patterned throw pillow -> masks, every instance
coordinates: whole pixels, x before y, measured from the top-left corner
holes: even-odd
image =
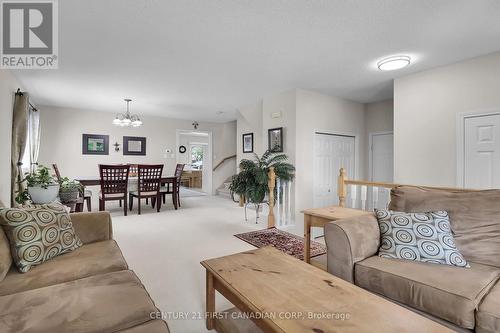
[[[444,211],[439,211],[423,213],[408,213],[386,210],[376,210],[375,211],[381,234],[381,243],[378,254],[380,257],[412,260],[432,263],[452,265],[460,267],[470,267],[455,245],[454,239],[452,235],[448,213]]]
[[[20,272],[25,273],[32,267],[40,264],[56,256],[69,252],[78,248],[83,245],[75,233],[68,213],[63,205],[54,203],[50,204],[23,206],[22,208],[8,208],[0,209],[0,222],[9,240],[13,259]]]

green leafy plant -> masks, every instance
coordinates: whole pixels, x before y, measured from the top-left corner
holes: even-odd
[[[50,171],[50,169],[40,164],[35,171],[31,173],[27,172],[24,178],[18,183],[21,184],[25,183],[26,185],[23,191],[18,191],[15,200],[18,204],[23,204],[31,199],[31,198],[28,192],[28,187],[41,187],[47,189],[51,185],[56,184],[56,182]]]
[[[75,180],[72,180],[67,177],[62,177],[59,182],[60,186],[60,190],[59,191],[63,193],[70,192],[76,192],[76,191],[82,194],[83,194],[84,188],[81,183]]]
[[[262,203],[266,195],[269,191],[268,182],[269,178],[268,174],[271,167],[274,167],[275,175],[282,180],[287,181],[293,180],[295,171],[295,167],[291,164],[287,162],[288,158],[285,154],[273,152],[272,150],[268,150],[260,157],[254,153],[254,160],[243,159],[240,163],[240,174],[233,176],[231,184],[229,188],[233,193],[243,196],[250,202],[258,204]]]

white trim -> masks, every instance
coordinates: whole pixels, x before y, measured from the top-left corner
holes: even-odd
[[[207,186],[209,190],[206,194],[214,195],[215,191],[213,187],[213,169],[212,171],[213,165],[213,136],[212,131],[196,130],[196,132],[202,132],[208,134],[208,150],[207,154],[209,155],[208,162],[206,166],[204,164],[204,169],[208,174],[208,182]],[[180,137],[180,133],[193,132],[193,130],[176,129],[176,144],[175,148],[176,154],[176,163],[179,161],[180,155],[178,148],[179,148]]]
[[[382,131],[380,132],[370,132],[369,135],[369,143],[368,147],[369,155],[368,163],[369,173],[369,181],[373,181],[373,137],[379,135],[385,135],[392,134],[394,138],[394,132],[392,131]],[[393,177],[394,179],[394,175],[393,173]]]
[[[465,122],[467,118],[485,117],[486,116],[500,115],[500,109],[496,108],[494,109],[486,109],[461,113],[457,114],[456,125],[456,154],[457,158],[456,177],[456,186],[463,188],[465,185]]]

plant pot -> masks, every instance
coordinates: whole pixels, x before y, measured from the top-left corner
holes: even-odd
[[[59,193],[59,184],[52,184],[45,189],[40,186],[28,187],[28,192],[34,204],[45,204],[53,202],[56,200]]]
[[[75,202],[78,200],[79,194],[80,193],[78,189],[74,189],[76,190],[66,191],[60,191],[59,194],[60,201],[63,203],[68,203]]]

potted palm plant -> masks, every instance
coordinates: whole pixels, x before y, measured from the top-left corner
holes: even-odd
[[[291,164],[287,162],[288,158],[286,154],[275,152],[269,149],[260,157],[254,153],[254,160],[243,159],[240,163],[240,173],[232,177],[230,188],[231,192],[245,198],[245,200],[258,206],[263,203],[269,190],[268,183],[268,174],[271,167],[274,167],[274,171],[277,177],[284,181],[291,181],[294,177],[295,167]]]
[[[59,193],[60,184],[56,182],[54,178],[51,174],[49,168],[48,168],[40,164],[34,172],[25,174],[25,178],[19,182],[26,182],[26,190],[17,194],[16,202],[22,204],[29,200],[36,204],[45,204],[50,203],[56,200]]]

